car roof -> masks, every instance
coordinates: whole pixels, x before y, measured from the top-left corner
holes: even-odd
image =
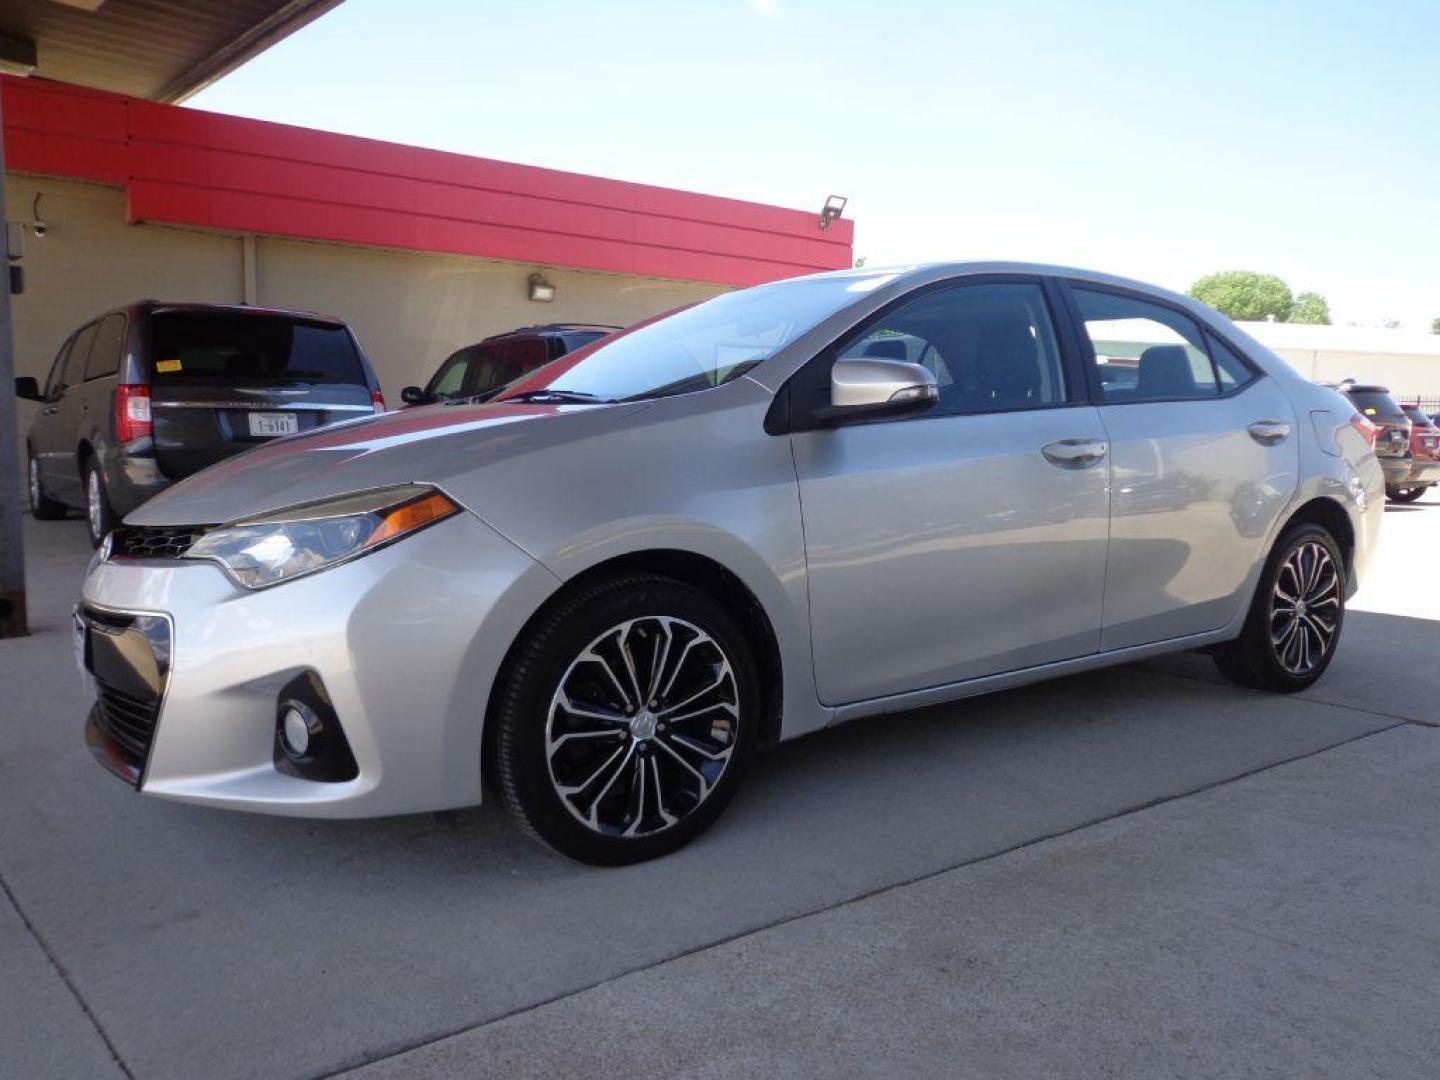
[[[589,331],[613,332],[622,329],[620,325],[575,322],[532,325],[522,327],[492,335],[482,340],[491,341],[501,338],[523,335],[531,335],[540,336]]]
[[[146,313],[178,311],[199,313],[212,312],[286,317],[341,326],[346,326],[344,320],[328,314],[306,310],[259,306],[240,303],[234,304],[223,304],[196,302],[169,302],[152,299],[146,299],[116,310],[125,312]]]

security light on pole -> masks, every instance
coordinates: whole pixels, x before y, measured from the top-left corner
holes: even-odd
[[[842,215],[848,200],[845,196],[829,195],[826,200],[821,212],[819,225],[822,230],[827,229],[832,221],[838,220]]]

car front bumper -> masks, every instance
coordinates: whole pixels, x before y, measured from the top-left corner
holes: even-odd
[[[100,697],[87,725],[87,742],[102,762],[147,794],[234,809],[313,817],[361,817],[440,809],[480,802],[482,727],[492,679],[523,620],[555,586],[553,575],[474,516],[464,512],[368,556],[266,589],[251,592],[234,584],[217,563],[181,560],[103,561],[94,565],[84,584],[77,622],[99,620],[123,627],[140,615],[169,628],[169,655],[157,679],[126,686],[123,665],[96,663],[103,652],[127,651],[138,672],[160,671],[135,634],[91,645],[82,656]],[[357,775],[341,782],[304,779],[277,768],[276,723],[281,689],[307,673],[319,678],[355,760]],[[153,704],[153,736],[123,726],[124,715],[103,715],[118,691],[122,707]],[[128,755],[117,753],[116,739],[129,735]]]

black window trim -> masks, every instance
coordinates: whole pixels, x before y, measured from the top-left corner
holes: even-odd
[[[1090,404],[1109,407],[1184,402],[1222,401],[1240,395],[1266,376],[1243,350],[1206,320],[1183,306],[1144,291],[1081,279],[1060,277],[1054,279],[1067,313],[1084,370],[1081,385],[1087,386]],[[1166,309],[1190,320],[1199,329],[1205,353],[1210,363],[1217,394],[1200,397],[1172,397],[1137,400],[1112,400],[1105,397],[1093,344],[1085,327],[1085,321],[1074,294],[1075,290],[1093,291],[1134,300]],[[1247,378],[1228,390],[1224,389],[1210,342],[1212,338],[1227,347],[1240,361],[1248,374]]]
[[[970,286],[1018,284],[1039,286],[1057,345],[1063,382],[1064,400],[1025,407],[961,412],[922,411],[903,416],[856,419],[852,426],[923,421],[960,420],[974,417],[1047,411],[1090,406],[1082,359],[1078,352],[1074,326],[1054,279],[1044,274],[1011,273],[958,274],[920,285],[891,299],[820,349],[788,378],[776,394],[764,423],[767,434],[778,435],[827,429],[812,417],[794,414],[792,384],[797,386],[819,366],[828,366],[845,349],[868,334],[873,326],[901,307],[937,292]]]

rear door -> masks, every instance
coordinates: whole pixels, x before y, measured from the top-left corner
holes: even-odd
[[[1139,294],[1075,283],[1068,291],[1081,328],[1081,348],[1088,353],[1092,391],[1111,446],[1111,517],[1101,648],[1113,650],[1214,630],[1226,625],[1249,600],[1243,589],[1299,479],[1294,410],[1279,387],[1183,310]]]
[[[168,478],[180,478],[234,454],[280,436],[307,431],[335,421],[374,411],[366,367],[350,331],[342,324],[273,313],[195,308],[156,309],[150,316],[147,350],[156,454],[159,467]]]
[[[78,453],[81,435],[83,384],[89,352],[98,330],[98,323],[90,323],[77,332],[63,364],[52,378],[47,401],[42,410],[42,418],[45,422],[44,452],[47,464],[44,474],[46,491],[53,498],[75,505],[81,502],[82,483],[79,473]]]

